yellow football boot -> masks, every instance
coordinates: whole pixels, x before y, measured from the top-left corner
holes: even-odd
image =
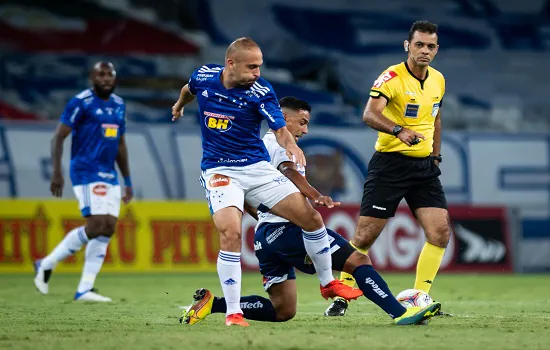
[[[194,324],[200,322],[205,318],[211,313],[214,297],[212,293],[208,290],[203,288],[196,291],[193,297],[194,300],[192,305],[188,309],[184,311],[182,316],[180,319],[180,323],[190,324]]]
[[[429,305],[423,308],[419,307],[415,307],[407,308],[405,313],[399,317],[394,319],[395,325],[413,325],[426,324],[428,320],[434,316],[440,311],[441,307],[441,303],[438,302],[434,302]]]

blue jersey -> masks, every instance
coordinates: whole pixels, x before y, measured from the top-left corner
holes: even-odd
[[[275,93],[271,85],[264,79],[260,77],[250,89],[238,88],[226,89],[221,82],[222,66],[211,64],[202,67],[193,72],[188,85],[190,92],[197,97],[199,107],[203,154],[201,165],[202,170],[223,166],[243,166],[271,160],[260,136],[261,123],[265,119],[272,130],[276,130],[286,125]]]
[[[71,152],[70,175],[73,186],[100,181],[112,184],[119,184],[115,166],[120,137],[125,133],[125,105],[123,99],[112,93],[108,101],[103,100],[94,94],[91,89],[87,89],[72,98],[68,103],[61,117],[61,122],[72,128],[72,143]]]

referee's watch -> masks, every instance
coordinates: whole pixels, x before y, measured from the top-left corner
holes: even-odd
[[[403,129],[404,128],[400,125],[396,125],[392,130],[392,134],[395,136],[397,136]]]
[[[432,156],[434,160],[437,160],[440,164],[442,161],[442,155],[440,154],[436,156],[434,156],[436,155]]]

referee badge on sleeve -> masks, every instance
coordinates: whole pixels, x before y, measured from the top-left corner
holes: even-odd
[[[440,107],[440,103],[438,102],[439,103],[434,103],[432,109],[431,115],[432,117],[436,117],[438,113]]]

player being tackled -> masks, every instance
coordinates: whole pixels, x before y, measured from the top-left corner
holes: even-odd
[[[254,208],[265,212],[270,211],[298,225],[304,233],[294,238],[304,244],[310,255],[321,285],[329,295],[338,294],[345,298],[358,291],[336,280],[332,274],[331,259],[324,249],[329,246],[327,232],[321,216],[290,181],[276,182],[282,176],[269,161],[269,155],[260,137],[261,123],[266,120],[276,143],[280,145],[289,156],[305,166],[305,159],[293,136],[286,127],[284,117],[273,88],[259,73],[263,62],[263,55],[257,44],[251,38],[238,38],[227,48],[224,66],[213,64],[204,65],[193,72],[188,83],[181,90],[180,97],[173,107],[172,112],[174,122],[182,116],[185,105],[196,99],[199,110],[202,141],[201,184],[205,190],[214,224],[220,235],[220,249],[217,262],[217,270],[223,292],[227,302],[227,319],[231,320],[243,318],[239,301],[241,294],[241,241],[242,219],[245,201]],[[244,320],[236,324],[246,325]]]
[[[368,256],[357,251],[344,238],[328,228],[326,233],[329,246],[310,253],[306,248],[304,240],[300,239],[302,235],[302,229],[293,223],[261,207],[256,210],[245,202],[245,208],[258,222],[255,231],[255,251],[263,278],[263,286],[269,295],[269,299],[256,295],[240,297],[239,304],[245,319],[270,322],[283,322],[292,319],[296,315],[297,301],[296,279],[295,268],[307,274],[316,274],[317,266],[310,260],[311,254],[326,254],[331,260],[333,269],[351,274],[357,282],[360,291],[352,293],[342,287],[342,283],[334,283],[332,291],[321,289],[324,298],[333,297],[337,294],[334,289],[341,289],[347,295],[346,299],[353,300],[363,294],[387,313],[397,325],[418,324],[431,318],[441,307],[440,303],[433,303],[424,308],[417,307],[407,309],[398,302],[392,294],[383,278],[375,271]],[[281,171],[280,182],[289,181],[295,184],[302,194],[318,206],[324,205],[331,208],[340,204],[328,196],[324,196],[308,183],[305,177],[305,166],[294,163],[277,142],[273,133],[268,131],[263,140],[271,160],[272,165]],[[193,304],[184,312],[180,322],[187,324],[198,323],[212,313],[226,313],[226,298],[217,298],[207,289],[199,289],[194,296]],[[291,97],[285,97],[279,101],[289,130],[296,139],[307,134],[311,108],[307,102]],[[227,319],[226,324],[240,324]]]

